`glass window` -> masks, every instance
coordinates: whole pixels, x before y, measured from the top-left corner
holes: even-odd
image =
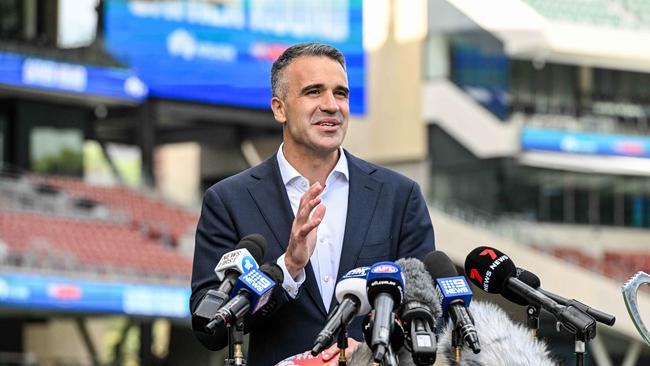
[[[83,148],[84,138],[83,133],[80,129],[66,128],[43,127],[39,126],[32,129],[30,133],[30,165],[32,170],[37,173],[48,174],[57,174],[78,176],[82,176],[83,172]]]
[[[21,32],[21,24],[22,20],[21,7],[21,0],[0,0],[0,38],[16,38],[20,36]]]
[[[96,9],[99,0],[59,0],[58,31],[58,46],[64,48],[70,48],[88,46],[94,41],[97,29],[97,23],[98,17]]]

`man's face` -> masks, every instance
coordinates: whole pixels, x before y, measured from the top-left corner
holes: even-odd
[[[284,138],[285,146],[297,152],[310,152],[320,155],[325,155],[337,150],[342,143],[346,133],[349,115],[349,92],[346,72],[338,62],[327,57],[321,56],[302,56],[297,58],[283,70],[284,74],[280,81],[284,83],[284,93],[278,98],[274,96],[272,103],[275,119],[279,122],[284,124]]]

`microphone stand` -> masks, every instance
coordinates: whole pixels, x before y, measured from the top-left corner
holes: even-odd
[[[246,361],[244,357],[242,348],[244,335],[244,325],[243,318],[241,318],[236,320],[236,324],[228,326],[229,333],[228,334],[229,352],[228,359],[225,360],[225,366],[241,366],[246,365]]]
[[[539,318],[541,309],[539,306],[529,305],[527,308],[527,324],[531,331],[531,335],[534,339],[537,335],[537,331],[539,328]]]
[[[345,352],[348,347],[347,332],[345,325],[343,325],[343,327],[340,331],[338,335],[337,344],[338,349],[339,347],[339,358],[338,365],[341,366],[347,366],[347,360]]]
[[[461,357],[462,340],[458,331],[458,327],[455,327],[452,331],[451,339],[451,343],[452,347],[454,350],[456,363],[460,363]]]
[[[392,345],[389,344],[387,348],[387,352],[384,356],[384,358],[383,362],[385,366],[398,366],[396,356],[392,348]]]
[[[586,343],[584,340],[580,340],[578,336],[576,336],[575,339],[575,343],[576,365],[579,366],[583,366],[584,364],[584,356],[586,348]]]

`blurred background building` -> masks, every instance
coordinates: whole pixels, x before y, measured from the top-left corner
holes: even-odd
[[[544,287],[618,316],[615,327],[602,327],[588,349],[589,365],[650,365],[650,355],[627,315],[619,288],[628,277],[639,270],[650,271],[650,3],[646,0],[368,0],[276,1],[260,0],[0,0],[0,330],[0,364],[17,365],[220,365],[224,356],[203,350],[190,333],[188,318],[189,281],[195,227],[203,191],[216,182],[262,161],[277,150],[282,134],[269,109],[271,63],[286,47],[297,42],[316,41],[334,45],[346,54],[351,90],[351,121],[344,147],[360,157],[391,167],[418,181],[426,193],[439,247],[461,266],[468,251],[479,245],[492,245],[509,253],[518,264],[540,275]],[[542,333],[559,361],[573,362],[573,337],[566,332],[556,332],[552,318],[542,316]],[[475,290],[475,295],[501,304],[515,319],[525,319],[524,309]],[[642,312],[650,313],[650,298],[641,293]]]

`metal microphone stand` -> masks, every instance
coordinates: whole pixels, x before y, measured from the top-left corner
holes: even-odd
[[[340,331],[338,335],[337,344],[338,349],[339,347],[339,358],[338,365],[341,366],[346,366],[347,364],[347,360],[346,355],[345,353],[348,346],[347,334],[347,330],[344,324],[343,327]]]
[[[386,366],[398,366],[397,359],[395,353],[392,348],[392,345],[389,344],[387,348],[387,352],[384,356],[383,364]]]
[[[234,325],[229,325],[228,328],[229,353],[228,357],[225,361],[225,366],[239,366],[246,365],[246,361],[244,357],[242,348],[244,335],[244,327],[243,318],[239,318],[241,319],[237,319]]]
[[[539,306],[529,305],[527,308],[527,325],[531,331],[531,335],[534,339],[537,335],[537,331],[539,328],[539,318],[541,309]]]
[[[587,343],[589,339],[588,340],[584,334],[582,334],[576,333],[575,338],[575,343],[576,365],[579,366],[583,366],[584,364],[584,356],[586,352],[586,343]]]
[[[452,347],[454,350],[456,363],[459,363],[461,359],[461,352],[462,344],[463,342],[459,333],[457,330],[457,326],[452,330],[451,341]]]

